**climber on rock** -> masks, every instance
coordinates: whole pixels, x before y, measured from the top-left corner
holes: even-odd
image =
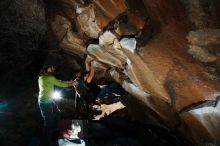
[[[100,91],[100,87],[98,85],[94,80],[95,72],[94,68],[93,63],[94,60],[88,56],[87,57],[85,61],[85,70],[86,72],[84,77],[85,83],[85,85],[89,88],[93,95],[93,101],[95,97],[96,98]]]
[[[92,102],[94,99],[93,93],[92,92],[89,88],[88,86],[87,88],[86,82],[84,77],[85,77],[82,72],[81,70],[76,72],[76,77],[74,81],[74,86],[76,94],[75,98],[75,102],[77,109],[76,108],[77,112],[78,112],[82,114],[82,113],[86,113],[88,115],[90,111],[89,106]]]
[[[76,72],[76,77],[75,81],[79,82],[81,86],[81,88],[85,88],[90,93],[89,97],[90,96],[88,100],[90,101],[94,100],[96,96],[97,96],[100,91],[100,88],[93,80],[94,75],[95,71],[94,73],[94,68],[92,64],[92,60],[93,61],[89,56],[85,55],[84,57],[85,59],[82,65],[81,69]],[[81,91],[80,95],[81,94],[86,94]],[[77,90],[81,90],[83,89],[79,89]]]
[[[85,67],[86,73],[84,77],[85,84],[88,89],[92,92],[93,96],[93,98],[92,98],[95,103],[100,103],[99,101],[103,100],[105,98],[112,99],[115,103],[115,101],[119,101],[119,96],[115,96],[115,94],[120,94],[125,92],[121,85],[120,85],[119,81],[113,82],[104,86],[105,87],[100,88],[97,83],[96,84],[93,80],[95,75],[95,72],[93,64],[94,59],[89,56],[87,56],[85,60]]]
[[[39,90],[38,103],[40,108],[41,114],[43,118],[44,122],[43,134],[40,142],[40,146],[49,146],[50,143],[52,138],[53,130],[57,129],[60,115],[60,111],[55,103],[52,98],[52,94],[54,89],[54,86],[64,87],[68,87],[73,85],[73,81],[62,81],[55,78],[53,74],[55,70],[55,66],[52,64],[48,63],[44,65],[39,76],[38,80]]]

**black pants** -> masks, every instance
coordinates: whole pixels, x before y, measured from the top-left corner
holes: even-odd
[[[42,135],[40,143],[40,146],[49,146],[52,140],[53,133],[58,127],[58,125],[60,117],[60,112],[56,104],[52,102],[50,103],[39,103],[39,105],[44,122],[43,134]]]

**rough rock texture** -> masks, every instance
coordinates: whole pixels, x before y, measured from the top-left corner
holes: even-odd
[[[98,38],[98,35],[101,30],[99,28],[95,22],[95,17],[94,4],[93,6],[92,4],[84,8],[77,8],[76,13],[77,11],[78,16],[77,17],[77,22],[79,23],[79,27],[80,27],[82,33],[84,33],[89,37],[94,38]]]
[[[90,56],[92,56],[97,59],[97,60],[106,64],[120,68],[121,68],[126,61],[126,57],[123,53],[120,46],[119,42],[115,36],[109,31],[107,31],[103,33],[104,34],[100,36],[99,41],[99,45],[94,44],[90,44],[87,49],[87,53],[88,52]]]
[[[52,22],[51,23],[52,30],[54,31],[57,38],[60,43],[60,47],[61,47],[68,52],[72,54],[76,54],[81,57],[82,57],[85,51],[85,46],[83,40],[78,37],[77,34],[72,31],[71,23],[64,17],[57,15],[56,17],[55,15],[55,20]]]
[[[123,87],[130,95],[124,104],[129,110],[134,119],[146,123],[152,123],[168,129],[172,131],[177,131],[179,135],[185,138],[188,144],[203,145],[218,145],[220,137],[220,129],[218,125],[220,120],[219,112],[219,91],[220,87],[219,80],[220,71],[219,52],[220,21],[219,16],[220,2],[217,0],[156,0],[113,0],[109,1],[103,0],[78,0],[74,1],[66,0],[44,0],[44,4],[39,0],[36,2],[23,0],[19,3],[15,2],[2,4],[3,8],[9,9],[8,14],[12,13],[14,17],[8,17],[0,16],[3,23],[0,28],[3,38],[0,43],[4,46],[1,55],[1,62],[6,69],[6,72],[10,72],[10,67],[16,67],[15,72],[21,71],[19,64],[16,60],[8,61],[16,55],[23,59],[21,63],[31,64],[29,56],[32,52],[32,50],[41,48],[43,51],[56,52],[63,51],[70,54],[77,59],[76,55],[83,59],[84,53],[88,54],[86,60],[93,60],[91,64],[95,67],[95,78],[99,79],[107,76],[113,78],[116,82],[120,83]],[[35,56],[37,61],[42,61],[43,56],[38,52]],[[13,42],[19,38],[12,36],[16,33],[19,37],[20,46]],[[13,20],[17,22],[14,27],[8,27]],[[31,6],[26,9],[18,6],[27,4]],[[68,65],[77,68],[77,63],[73,63]],[[53,33],[47,28],[46,19]],[[53,42],[59,42],[60,47],[57,47]],[[58,58],[65,60],[66,53],[63,56]],[[22,24],[20,20],[29,20]],[[34,35],[34,40],[27,41]],[[4,73],[3,81],[7,80]],[[15,4],[19,9],[14,9]],[[52,38],[54,33],[56,39]],[[25,42],[32,42],[31,44],[27,43],[23,44]],[[10,66],[6,66],[7,61]],[[68,69],[66,65],[63,69]],[[35,46],[39,44],[43,46]],[[11,65],[16,62],[16,65]]]
[[[217,10],[219,7],[219,1],[189,0],[185,1],[181,0],[170,0],[166,1],[160,0],[156,1],[152,0],[143,0],[137,2],[133,0],[117,1],[109,1],[96,0],[89,2],[80,12],[76,8],[77,18],[73,20],[79,23],[79,34],[86,33],[87,39],[99,38],[99,42],[94,43],[90,43],[86,49],[87,54],[94,59],[94,65],[97,71],[96,76],[100,76],[100,70],[108,73],[115,81],[120,82],[125,89],[145,107],[150,110],[149,114],[155,117],[160,117],[159,123],[168,128],[179,131],[183,135],[187,133],[186,139],[194,142],[199,145],[209,144],[220,138],[219,127],[217,127],[219,119],[217,104],[213,106],[210,102],[217,103],[220,87],[218,82],[219,64],[219,29],[219,13]],[[64,45],[62,45],[66,51],[71,51]],[[206,113],[212,109],[213,112]],[[127,108],[131,108],[128,103]]]
[[[190,43],[190,48],[188,51],[193,57],[199,61],[206,63],[219,63],[219,51],[220,43],[219,45],[220,40],[219,39],[220,33],[219,29],[204,29],[206,30],[199,29],[201,30],[194,31],[190,31],[187,37]]]

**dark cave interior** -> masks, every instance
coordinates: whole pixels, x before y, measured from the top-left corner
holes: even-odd
[[[220,11],[220,2],[216,0],[209,1],[205,0],[118,0],[107,1],[103,0],[0,0],[0,68],[0,146],[36,146],[43,126],[41,114],[38,105],[38,76],[43,65],[48,62],[53,62],[56,66],[55,76],[59,79],[66,81],[75,79],[77,71],[83,67],[86,61],[90,61],[96,70],[94,80],[97,84],[101,82],[108,84],[116,82],[120,84],[125,91],[120,97],[120,101],[115,103],[108,99],[99,105],[100,113],[94,113],[93,117],[85,117],[75,112],[75,93],[74,88],[58,88],[64,95],[65,99],[57,102],[62,112],[62,117],[59,134],[71,128],[73,121],[81,122],[81,137],[87,145],[96,146],[109,146],[118,145],[122,146],[155,145],[183,145],[216,146],[220,145],[220,130],[219,125],[220,114],[219,105],[220,53],[219,49],[220,43]]]

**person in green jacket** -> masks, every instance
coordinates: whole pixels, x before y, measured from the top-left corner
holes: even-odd
[[[53,75],[55,69],[54,65],[50,64],[45,64],[47,65],[44,65],[40,75],[38,79],[39,90],[38,103],[40,108],[41,114],[44,120],[44,126],[43,133],[42,137],[40,141],[40,146],[50,146],[50,143],[52,139],[52,136],[53,132],[58,126],[59,119],[60,115],[60,111],[55,103],[52,98],[52,95],[54,88],[55,85],[61,87],[67,87],[71,86],[73,82],[71,81],[67,81],[67,82],[56,79]]]

